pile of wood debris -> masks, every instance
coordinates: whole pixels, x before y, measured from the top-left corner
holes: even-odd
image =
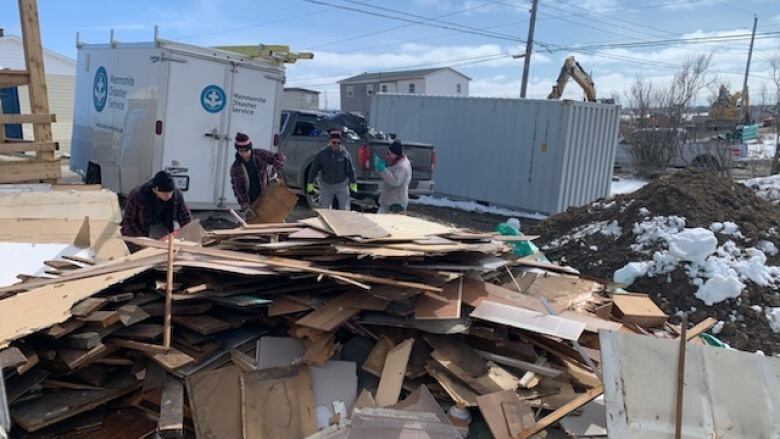
[[[678,337],[678,329],[666,323],[667,317],[645,294],[615,294],[603,283],[579,277],[576,271],[533,257],[511,257],[511,242],[534,237],[473,233],[406,216],[319,211],[319,216],[294,223],[243,225],[235,229],[205,232],[195,222],[181,230],[173,244],[172,283],[166,277],[169,258],[166,242],[142,238],[126,240],[143,250],[104,263],[73,255],[46,262],[46,273],[0,289],[0,357],[9,407],[13,437],[100,437],[296,438],[472,437],[519,438],[607,436],[603,401],[593,414],[586,404],[603,394],[599,331]],[[171,345],[165,349],[166,295],[171,301]],[[716,322],[711,318],[687,331],[686,339],[692,339]]]

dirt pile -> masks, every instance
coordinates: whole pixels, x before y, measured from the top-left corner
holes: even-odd
[[[652,266],[663,265],[658,256],[668,257],[669,245],[657,236],[669,230],[669,223],[678,227],[712,229],[718,241],[718,255],[733,242],[740,253],[738,271],[745,267],[749,257],[759,249],[766,259],[761,266],[769,268],[771,274],[780,261],[780,207],[761,198],[751,189],[730,179],[708,174],[681,173],[658,178],[636,192],[598,201],[586,206],[572,209],[541,222],[527,232],[542,235],[538,244],[552,261],[568,264],[588,275],[611,280],[615,272],[630,262],[645,261]],[[691,273],[691,262],[679,261],[665,270],[656,268],[656,273],[641,276],[627,289],[650,293],[663,310],[673,316],[679,311],[688,311],[693,323],[711,315],[724,322],[718,336],[735,348],[746,350],[762,350],[769,354],[780,353],[780,334],[772,330],[772,319],[766,315],[769,307],[780,307],[780,298],[775,277],[761,285],[741,276],[744,286],[739,296],[708,306],[695,295],[705,279],[695,279]],[[661,228],[654,228],[650,224],[659,217]]]

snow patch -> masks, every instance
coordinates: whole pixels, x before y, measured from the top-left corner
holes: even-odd
[[[643,216],[648,216],[650,215],[650,211],[645,207],[643,207],[639,209],[639,214]]]
[[[765,311],[765,315],[768,322],[772,330],[776,333],[780,333],[780,307],[767,307]]]
[[[711,328],[711,332],[713,335],[717,335],[722,332],[723,329],[725,325],[725,321],[719,321]]]
[[[552,250],[564,246],[573,241],[576,242],[581,240],[586,237],[599,233],[606,236],[616,239],[620,237],[622,233],[622,231],[616,220],[609,222],[605,221],[588,224],[574,229],[573,233],[559,237],[552,241],[547,245],[542,248],[545,250]]]
[[[645,276],[650,268],[652,267],[652,264],[647,262],[631,262],[626,265],[614,273],[614,281],[619,284],[630,285],[634,283],[637,278]]]
[[[706,305],[710,306],[730,298],[735,298],[739,296],[745,285],[736,278],[717,275],[707,280],[697,291],[694,296],[703,301]]]
[[[624,178],[611,181],[610,194],[612,196],[622,194],[630,193],[635,191],[639,189],[648,184],[648,181],[646,180],[635,178]]]
[[[757,243],[756,248],[760,250],[769,256],[773,256],[777,254],[778,250],[774,243],[766,240],[762,240]]]
[[[446,198],[441,198],[430,196],[421,196],[415,199],[410,199],[410,203],[438,207],[444,207],[471,212],[492,214],[494,215],[510,217],[518,217],[537,220],[543,220],[548,217],[540,213],[531,213],[493,206],[488,206],[472,201],[457,201]]]
[[[761,177],[744,180],[742,183],[755,191],[758,196],[774,204],[780,204],[780,174],[765,177]]]
[[[688,261],[701,264],[705,263],[707,257],[714,253],[717,249],[718,243],[717,239],[712,231],[701,228],[690,228],[682,231],[667,238],[667,241],[671,255],[682,261]]]

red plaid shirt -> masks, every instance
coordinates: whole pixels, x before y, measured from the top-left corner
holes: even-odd
[[[279,173],[287,160],[282,153],[273,153],[269,151],[261,149],[252,149],[252,154],[251,158],[257,168],[260,181],[261,193],[267,185],[269,181],[268,165],[272,167],[275,173]],[[238,202],[242,209],[248,208],[250,204],[249,189],[249,176],[244,165],[243,159],[236,152],[236,159],[230,169],[231,182],[234,194]]]
[[[156,195],[152,191],[152,187],[151,183],[146,183],[135,188],[129,193],[121,225],[121,233],[125,236],[141,236],[148,237],[150,232],[152,210],[151,206],[153,199]],[[189,209],[184,201],[182,193],[179,189],[175,189],[170,201],[171,205],[166,210],[165,224],[169,232],[173,232],[174,224],[174,220],[178,222],[181,227],[191,222],[191,214]]]

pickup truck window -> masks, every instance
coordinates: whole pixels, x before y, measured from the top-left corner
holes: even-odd
[[[296,122],[292,135],[297,136],[318,136],[322,134],[316,127],[316,122],[321,118],[316,116],[310,115],[301,114]]]

